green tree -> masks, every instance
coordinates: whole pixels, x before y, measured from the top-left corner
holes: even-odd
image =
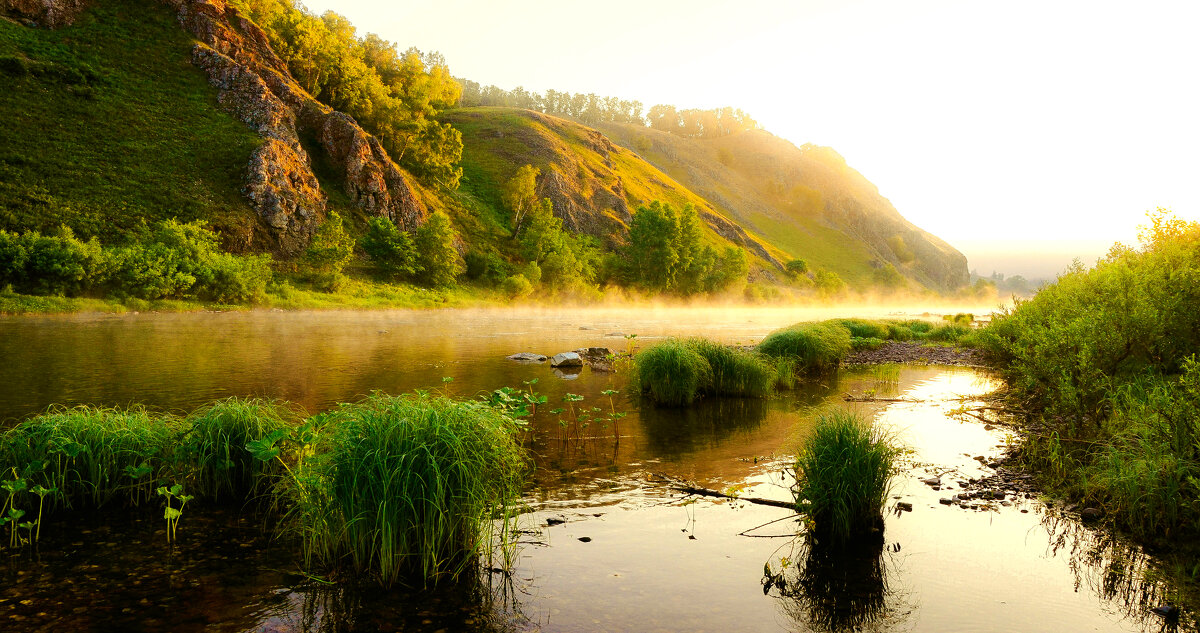
[[[368,230],[359,241],[359,245],[384,273],[394,277],[412,275],[416,270],[416,253],[413,240],[408,233],[399,229],[391,219],[383,217],[373,217],[368,220]]]
[[[785,265],[785,270],[790,274],[794,276],[802,275],[807,273],[809,269],[806,261],[802,259],[795,259],[788,261]]]
[[[512,214],[513,235],[514,239],[519,235],[527,214],[538,205],[536,193],[536,180],[540,172],[538,168],[528,164],[519,168],[514,176],[504,184],[502,191],[502,201]]]
[[[456,235],[447,216],[442,211],[436,211],[429,216],[424,225],[417,229],[414,241],[417,253],[416,261],[418,279],[431,287],[444,287],[454,285],[457,275],[463,272],[463,265],[455,247]]]
[[[331,211],[325,222],[318,228],[302,258],[302,262],[317,285],[331,291],[335,290],[346,280],[342,274],[343,268],[353,259],[355,242],[347,232],[340,214]]]
[[[639,207],[633,215],[630,225],[629,244],[626,251],[630,268],[630,276],[633,283],[649,291],[662,292],[672,289],[680,257],[676,247],[679,228],[677,215],[671,206],[655,200],[651,204]]]

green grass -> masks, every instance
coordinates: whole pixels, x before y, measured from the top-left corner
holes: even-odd
[[[805,442],[796,462],[797,484],[795,495],[798,510],[808,515],[813,535],[819,541],[835,544],[844,544],[883,528],[882,510],[888,495],[895,462],[900,450],[893,446],[889,437],[862,417],[848,411],[833,411],[819,416],[811,435]]]
[[[17,231],[36,230],[49,234],[61,224],[70,225],[78,235],[112,242],[136,235],[143,223],[171,217],[208,221],[224,231],[247,236],[255,222],[253,212],[240,193],[244,165],[261,140],[246,126],[218,109],[215,90],[190,62],[192,42],[167,6],[147,0],[114,0],[89,7],[74,26],[53,30],[24,27],[14,22],[0,21],[0,58],[15,58],[48,72],[16,76],[0,71],[5,93],[0,106],[0,208],[0,228]]]
[[[256,458],[246,447],[249,443],[260,440],[276,431],[290,429],[298,425],[300,416],[296,410],[281,403],[255,399],[230,398],[213,403],[194,412],[189,418],[189,427],[179,447],[182,453],[181,458],[191,464],[190,490],[197,494],[219,501],[222,497],[243,500],[264,494],[280,474],[281,466],[278,461],[265,462]]]
[[[665,406],[687,406],[703,395],[749,397],[761,398],[769,394],[779,377],[777,367],[759,354],[732,347],[706,339],[696,337],[687,339],[669,339],[642,350],[634,358],[634,380],[642,392],[657,404]]]
[[[683,340],[669,339],[639,351],[634,360],[634,380],[642,392],[658,404],[666,406],[684,406],[692,403],[703,392],[712,388],[712,368],[704,357]]]
[[[27,481],[30,489],[37,484],[57,492],[48,498],[49,508],[99,508],[114,502],[137,505],[151,499],[154,483],[173,474],[174,466],[171,452],[182,430],[181,420],[170,416],[156,416],[139,409],[120,410],[95,407],[59,408],[23,422],[0,436],[0,478],[9,479],[16,477]]]
[[[851,340],[850,331],[845,327],[835,322],[822,322],[820,323],[801,323],[770,333],[757,347],[757,351],[770,357],[794,359],[796,373],[819,373],[829,371],[837,367],[841,360],[851,349]]]
[[[524,457],[514,438],[517,427],[512,419],[481,403],[452,401],[443,397],[427,395],[386,396],[376,394],[358,403],[342,406],[323,417],[325,444],[318,448],[319,455],[297,472],[296,511],[308,561],[377,577],[386,586],[413,575],[430,580],[458,577],[475,557],[491,546],[494,512],[517,502],[525,469]]]

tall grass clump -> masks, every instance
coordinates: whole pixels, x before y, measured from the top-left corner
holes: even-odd
[[[326,413],[316,455],[297,471],[295,478],[296,515],[307,562],[377,576],[385,586],[412,577],[433,581],[456,577],[492,543],[495,516],[511,516],[504,510],[518,499],[527,464],[514,436],[519,427],[513,419],[480,402],[459,402],[427,394],[392,396],[377,395]]]
[[[836,322],[823,322],[819,323],[801,323],[770,333],[757,347],[757,351],[771,357],[790,357],[795,359],[797,373],[818,373],[830,371],[838,366],[842,358],[846,356],[851,349],[851,334],[848,328]]]
[[[699,337],[685,340],[685,344],[705,359],[709,365],[711,377],[711,391],[716,395],[722,395],[752,397],[763,397],[770,393],[776,377],[775,369],[762,355]]]
[[[712,369],[707,359],[685,341],[674,339],[669,339],[642,350],[635,356],[633,378],[641,391],[657,403],[666,406],[685,406],[692,403],[703,392],[712,388]]]
[[[808,515],[813,535],[820,541],[841,544],[870,535],[882,528],[882,510],[888,494],[895,461],[900,450],[893,446],[888,436],[858,415],[847,411],[833,411],[819,416],[811,435],[803,445],[796,463],[797,484],[795,495],[798,510]]]
[[[181,457],[190,463],[192,489],[198,494],[218,500],[222,498],[244,499],[264,493],[283,467],[278,460],[264,461],[256,458],[246,446],[276,432],[289,429],[299,424],[299,414],[281,403],[256,399],[229,398],[208,405],[194,412],[188,419],[189,425],[180,445]]]
[[[23,422],[0,436],[0,466],[6,479],[14,473],[27,481],[30,488],[37,485],[57,491],[47,499],[48,506],[70,508],[101,507],[116,500],[135,506],[153,497],[153,483],[169,474],[174,467],[171,452],[182,427],[181,420],[168,416],[153,416],[140,409],[122,410],[83,406],[72,408],[60,408]]]

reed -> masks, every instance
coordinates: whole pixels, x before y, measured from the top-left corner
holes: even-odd
[[[702,392],[712,387],[712,369],[705,357],[682,340],[669,339],[642,350],[635,357],[633,379],[640,390],[658,404],[666,406],[685,406],[691,404]]]
[[[796,462],[797,484],[795,495],[798,510],[808,515],[816,540],[839,545],[867,536],[882,528],[882,510],[887,498],[895,460],[900,452],[892,443],[890,438],[859,415],[846,411],[834,411],[818,416],[812,434],[804,444]]]
[[[393,396],[376,394],[358,403],[343,405],[322,417],[325,430],[316,446],[316,456],[303,462],[296,472],[295,508],[307,563],[347,568],[357,574],[372,574],[386,587],[406,578],[422,578],[427,583],[458,576],[493,542],[494,516],[511,517],[512,513],[503,511],[518,500],[526,465],[515,436],[519,427],[513,419],[480,402],[459,402],[428,394]]]
[[[153,416],[139,408],[124,410],[82,406],[71,408],[56,408],[43,415],[24,421],[0,436],[0,465],[6,474],[14,471],[32,487],[39,485],[56,491],[45,501],[53,508],[100,507],[115,501],[136,505],[153,497],[153,482],[174,468],[172,449],[182,429],[182,420],[172,416]]]
[[[766,358],[759,354],[698,337],[685,340],[685,345],[705,359],[709,366],[711,378],[710,390],[715,395],[721,395],[751,397],[763,397],[770,393],[776,378],[776,372]]]
[[[182,440],[180,457],[188,463],[191,476],[190,488],[200,496],[220,500],[222,496],[235,499],[246,499],[263,494],[282,470],[282,465],[277,460],[267,461],[256,459],[246,446],[279,430],[290,429],[299,424],[300,413],[282,403],[258,399],[229,398],[208,405],[194,412],[188,419],[188,429]]]

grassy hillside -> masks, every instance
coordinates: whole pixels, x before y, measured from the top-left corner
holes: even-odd
[[[629,148],[713,204],[721,211],[790,255],[834,271],[853,285],[870,284],[879,265],[891,264],[914,281],[934,288],[951,289],[968,283],[965,258],[946,243],[907,222],[867,179],[851,168],[831,149],[806,146],[802,149],[759,129],[713,139],[692,139],[629,124],[607,124],[599,127],[617,143]]]
[[[707,211],[723,219],[721,213],[708,201],[644,160],[635,153],[617,145],[595,130],[568,120],[528,110],[483,107],[453,110],[442,117],[462,133],[464,144],[461,195],[482,203],[490,220],[499,226],[509,227],[511,222],[501,200],[501,188],[522,165],[530,164],[542,170],[539,182],[551,181],[560,184],[542,193],[554,199],[557,213],[566,215],[567,227],[595,235],[611,246],[622,244],[630,213],[640,205],[657,199],[678,207],[691,203],[701,212]],[[748,236],[758,248],[776,258],[787,258],[783,252],[755,236]],[[715,246],[730,243],[709,226],[706,232],[707,242]],[[755,263],[761,268],[768,267],[760,256]],[[754,256],[754,246],[747,251]]]
[[[193,41],[177,24],[172,13],[161,4],[144,0],[111,0],[87,10],[75,25],[57,30],[31,28],[0,18],[0,80],[5,94],[0,103],[0,195],[0,229],[50,231],[65,223],[83,237],[97,236],[106,241],[119,241],[145,222],[172,217],[207,220],[231,237],[230,246],[244,245],[256,225],[255,215],[240,192],[244,164],[260,140],[245,125],[217,109],[215,92],[189,60]]]

